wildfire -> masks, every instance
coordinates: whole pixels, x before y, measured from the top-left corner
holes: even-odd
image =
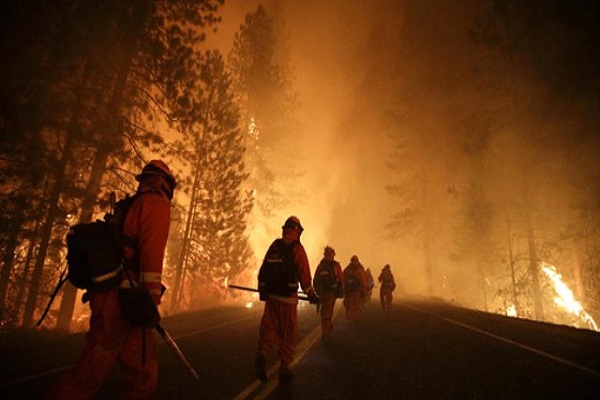
[[[513,317],[517,317],[517,310],[515,305],[513,304],[511,304],[506,310],[506,315],[509,316]]]
[[[573,293],[569,288],[562,280],[562,276],[557,272],[555,267],[550,265],[543,265],[542,270],[551,280],[553,282],[555,291],[557,295],[553,298],[556,304],[570,313],[575,315],[586,323],[596,331],[599,331],[598,326],[594,320],[583,308],[579,302],[575,300]]]

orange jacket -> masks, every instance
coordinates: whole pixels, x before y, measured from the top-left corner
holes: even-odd
[[[368,288],[367,277],[364,268],[361,263],[354,264],[350,263],[344,270],[345,289],[347,292],[358,291],[366,291]]]
[[[139,271],[127,271],[134,281],[139,282],[148,289],[155,303],[160,305],[161,291],[161,282],[163,266],[163,260],[169,232],[170,220],[170,205],[168,199],[161,194],[149,188],[139,188],[138,193],[143,192],[144,194],[134,201],[124,221],[124,235],[132,239],[136,245],[135,249],[126,245],[124,251],[126,260],[137,260]],[[129,287],[128,279],[125,273],[122,286]]]
[[[395,281],[394,277],[392,273],[389,269],[383,269],[378,278],[378,281],[381,282],[381,288],[384,289],[382,288],[388,289],[393,291],[396,287]]]

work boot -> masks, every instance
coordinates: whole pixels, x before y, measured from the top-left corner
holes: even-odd
[[[263,383],[267,382],[266,364],[266,360],[265,356],[261,353],[259,352],[256,357],[255,361],[255,365],[256,377]]]
[[[283,382],[288,382],[292,380],[293,376],[292,370],[287,366],[282,365],[279,370],[279,380]]]

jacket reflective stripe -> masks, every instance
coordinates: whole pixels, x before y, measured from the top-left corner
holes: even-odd
[[[141,279],[143,282],[152,283],[161,283],[161,276],[162,274],[158,272],[142,272],[141,275]]]
[[[112,279],[116,277],[120,274],[123,269],[123,268],[122,264],[119,264],[118,268],[113,271],[103,275],[93,278],[92,277],[92,282],[95,283],[101,283],[110,279]]]

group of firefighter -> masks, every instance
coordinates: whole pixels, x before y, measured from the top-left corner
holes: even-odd
[[[369,300],[374,286],[374,281],[370,271],[364,269],[357,256],[353,255],[348,266],[342,271],[340,264],[335,259],[335,250],[329,246],[325,247],[323,257],[316,269],[312,280],[307,254],[300,241],[300,237],[304,229],[296,216],[290,216],[283,224],[281,237],[274,240],[267,250],[258,275],[258,289],[261,300],[265,302],[262,318],[260,324],[258,350],[255,360],[256,377],[264,384],[268,379],[266,364],[271,351],[276,349],[279,360],[279,381],[286,382],[292,378],[292,370],[298,333],[297,305],[299,300],[298,289],[306,294],[306,300],[320,308],[322,327],[322,337],[327,342],[333,327],[332,320],[336,299],[344,298],[347,320],[354,320]],[[382,310],[390,310],[392,301],[392,292],[397,288],[390,267],[387,263],[378,278],[381,284],[380,297]]]
[[[335,250],[329,246],[325,246],[323,258],[316,268],[313,285],[320,299],[320,309],[322,333],[323,340],[328,340],[333,327],[332,320],[336,299],[342,298],[347,320],[354,320],[365,306],[370,303],[375,282],[369,267],[365,269],[356,254],[352,256],[349,263],[343,271],[339,262],[335,260]],[[393,298],[393,293],[396,288],[396,283],[389,264],[385,264],[378,278],[380,285],[380,303],[383,311],[390,310]]]
[[[123,250],[123,264],[128,271],[119,286],[105,290],[88,289],[84,296],[91,309],[90,326],[81,355],[75,366],[64,373],[46,395],[44,399],[91,399],[107,380],[116,364],[120,364],[126,384],[126,398],[131,399],[149,399],[155,391],[159,371],[156,347],[155,331],[165,331],[157,322],[136,322],[125,313],[127,300],[120,295],[120,287],[128,287],[147,294],[152,310],[160,304],[163,292],[162,278],[163,260],[170,226],[170,205],[176,185],[175,177],[163,160],[151,160],[135,178],[138,182],[137,195],[124,219],[121,235],[125,238]],[[271,244],[264,258],[259,277],[259,291],[265,304],[258,334],[259,338],[255,363],[256,377],[263,382],[267,381],[266,364],[269,353],[277,347],[279,362],[279,380],[290,381],[298,331],[297,307],[299,298],[297,289],[302,289],[310,303],[319,305],[321,313],[323,336],[327,337],[332,329],[332,316],[336,299],[343,297],[348,319],[354,319],[370,298],[374,283],[369,271],[364,269],[356,255],[352,256],[350,263],[343,272],[332,248],[328,246],[312,280],[307,254],[299,238],[304,229],[296,216],[290,216],[282,227],[282,235]],[[389,265],[385,265],[379,277],[381,306],[385,310],[390,310],[395,283]],[[180,351],[180,358],[197,379],[199,377]]]

